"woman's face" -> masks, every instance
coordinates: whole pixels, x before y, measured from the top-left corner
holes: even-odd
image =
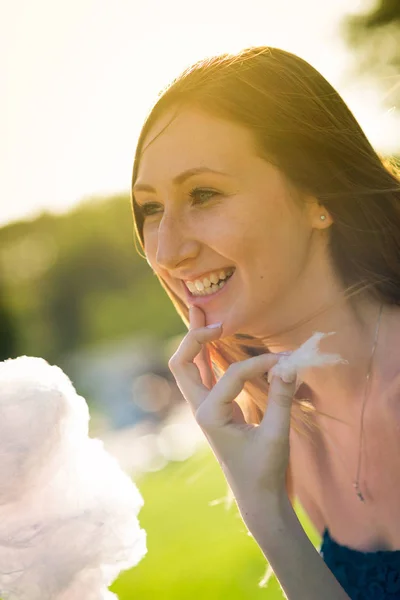
[[[293,191],[279,170],[258,156],[251,132],[237,124],[211,116],[199,109],[186,109],[173,118],[173,113],[167,114],[154,124],[145,141],[134,188],[135,200],[144,212],[144,241],[147,258],[152,268],[188,306],[197,305],[205,312],[207,324],[222,321],[225,336],[239,332],[257,336],[266,335],[265,324],[285,299],[293,296],[298,281],[307,265],[315,214],[312,203],[302,204],[293,200]]]

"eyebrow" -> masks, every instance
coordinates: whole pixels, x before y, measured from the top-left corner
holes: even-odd
[[[184,171],[176,176],[173,180],[173,184],[177,186],[183,184],[186,180],[195,175],[206,173],[221,175],[228,177],[229,175],[221,171],[219,171],[206,167],[196,167]],[[143,191],[148,192],[156,192],[155,188],[149,184],[143,183],[138,183],[133,186],[133,192]]]

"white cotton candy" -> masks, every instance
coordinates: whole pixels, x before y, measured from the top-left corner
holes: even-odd
[[[277,363],[268,373],[268,381],[270,382],[273,376],[278,376],[286,382],[289,383],[296,380],[297,374],[304,368],[323,366],[330,364],[347,363],[339,354],[331,353],[323,353],[318,350],[318,345],[322,338],[332,335],[335,332],[327,333],[316,332],[300,347],[286,356],[282,356]]]
[[[77,394],[71,382],[61,369],[39,358],[22,357],[0,363],[0,599],[5,600],[112,600],[117,597],[106,589],[121,572],[136,565],[146,553],[146,533],[140,528],[137,515],[143,504],[141,495],[129,477],[121,469],[115,459],[104,450],[102,442],[88,437],[89,412],[85,400]]]

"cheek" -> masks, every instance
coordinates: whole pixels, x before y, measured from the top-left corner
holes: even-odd
[[[245,252],[254,233],[254,228],[252,225],[252,218],[244,212],[242,206],[234,207],[227,205],[205,215],[197,223],[193,224],[193,231],[197,231],[197,238],[205,248],[210,248],[219,255],[239,261]],[[239,204],[238,200],[235,204]]]
[[[151,269],[156,270],[156,259],[158,244],[157,238],[158,238],[156,231],[149,231],[149,228],[144,227],[143,233],[144,247],[144,251],[148,264],[153,268]]]
[[[301,277],[305,270],[307,264],[308,250],[307,239],[294,229],[284,228],[278,231],[271,232],[271,236],[269,240],[265,242],[263,252],[257,258],[255,262],[259,285],[265,289],[265,285],[273,293],[281,293]]]
[[[250,266],[255,279],[260,283],[269,281],[269,284],[281,282],[293,276],[294,272],[298,270],[299,264],[302,263],[307,244],[308,235],[301,223],[294,215],[289,215],[277,210],[269,210],[250,223],[243,224],[243,240],[236,239],[236,250],[237,256],[242,255]]]

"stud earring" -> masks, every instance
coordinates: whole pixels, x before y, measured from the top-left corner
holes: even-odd
[[[322,220],[322,221],[326,220],[326,215],[322,214],[321,216],[320,214],[320,220]]]

